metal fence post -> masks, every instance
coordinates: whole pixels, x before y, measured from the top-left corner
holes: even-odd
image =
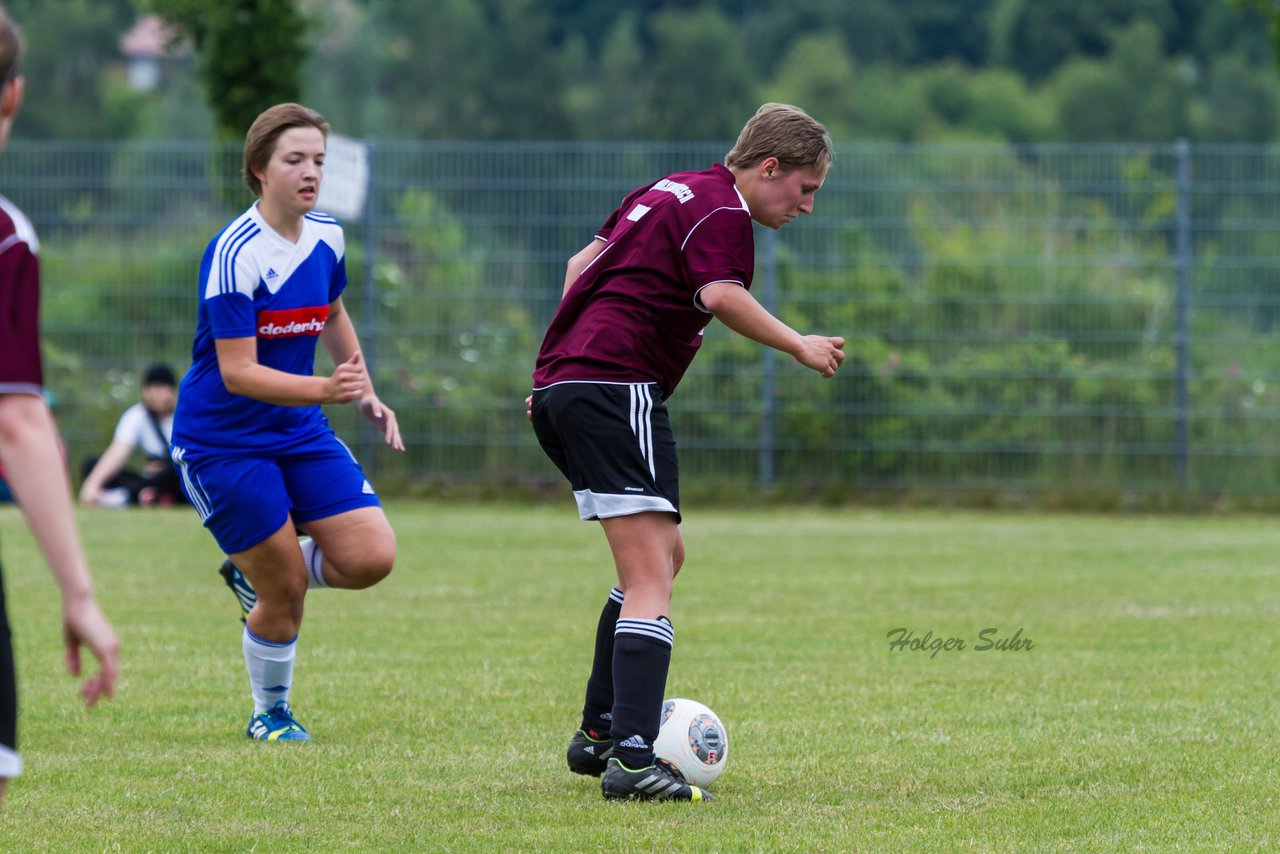
[[[774,465],[775,443],[775,403],[774,394],[776,362],[776,354],[772,347],[763,347],[761,382],[761,418],[758,445],[759,450],[758,475],[761,488],[767,491],[773,487],[775,479]],[[770,229],[764,230],[761,303],[770,313],[776,315],[776,232]]]
[[[1189,383],[1190,366],[1188,317],[1190,306],[1191,224],[1191,147],[1186,138],[1177,140],[1175,148],[1177,162],[1175,238],[1176,258],[1175,340],[1176,374],[1174,421],[1174,444],[1175,466],[1179,489],[1186,491],[1189,484]]]

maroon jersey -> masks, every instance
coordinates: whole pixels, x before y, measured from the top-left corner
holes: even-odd
[[[27,393],[40,395],[44,392],[39,335],[39,291],[38,242],[32,225],[22,212],[7,199],[0,195],[0,393]]]
[[[725,280],[750,288],[754,269],[754,246],[751,216],[728,168],[718,164],[705,171],[678,173],[629,194],[596,235],[607,245],[572,284],[558,308],[541,346],[533,377],[535,389],[566,381],[621,382],[658,382],[665,399],[670,396],[696,354],[711,315],[701,304],[697,293],[708,284]]]

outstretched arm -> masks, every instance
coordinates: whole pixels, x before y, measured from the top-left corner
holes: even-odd
[[[80,502],[87,505],[96,505],[102,495],[104,485],[123,469],[134,449],[129,442],[113,440],[86,477],[81,487],[79,498]]]
[[[80,646],[87,646],[100,663],[100,671],[84,681],[81,692],[87,704],[94,705],[100,696],[112,697],[119,664],[119,641],[94,597],[90,575],[76,529],[69,484],[53,418],[43,398],[32,394],[0,394],[0,455],[20,507],[58,585],[63,603],[63,628],[67,668],[74,676],[81,673]]]
[[[768,312],[744,287],[734,282],[715,282],[704,287],[698,294],[704,307],[733,331],[754,341],[792,355],[796,361],[828,378],[834,374],[844,360],[844,338],[818,335],[802,335]]]

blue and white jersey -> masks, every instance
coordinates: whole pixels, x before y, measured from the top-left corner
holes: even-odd
[[[330,431],[320,406],[281,406],[230,393],[222,381],[215,346],[215,339],[256,337],[258,363],[284,372],[312,376],[317,339],[328,318],[330,304],[341,295],[347,284],[344,260],[344,236],[341,226],[330,216],[313,211],[304,216],[300,238],[295,244],[278,235],[261,217],[256,203],[225,227],[210,243],[201,262],[199,277],[200,297],[197,327],[192,350],[192,366],[183,379],[173,426],[172,443],[176,448],[249,454],[294,448]]]

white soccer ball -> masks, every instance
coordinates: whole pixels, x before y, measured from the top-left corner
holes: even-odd
[[[728,745],[727,732],[719,717],[707,706],[688,698],[666,699],[663,704],[660,730],[654,746],[656,762],[688,783],[703,788],[708,788],[721,774],[726,764]]]

